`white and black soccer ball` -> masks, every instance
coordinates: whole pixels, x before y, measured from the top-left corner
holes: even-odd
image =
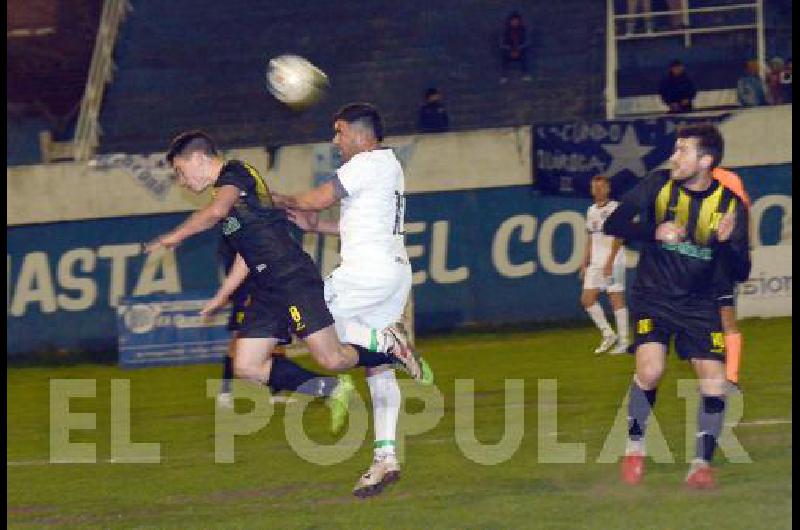
[[[306,59],[296,55],[282,55],[269,60],[266,76],[267,86],[271,94],[278,100],[296,110],[306,108],[317,102],[325,93],[329,85],[328,77],[325,73]]]

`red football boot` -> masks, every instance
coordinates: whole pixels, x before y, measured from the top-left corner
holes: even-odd
[[[630,485],[636,485],[640,483],[643,477],[644,469],[644,456],[640,453],[632,453],[625,456],[622,462],[621,473],[621,477],[622,481]]]
[[[706,462],[702,464],[693,464],[687,476],[686,481],[687,487],[694,489],[712,489],[716,487],[713,470]]]

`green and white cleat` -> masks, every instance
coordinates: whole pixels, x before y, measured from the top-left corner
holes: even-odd
[[[402,324],[399,323],[386,329],[386,331],[393,339],[394,343],[390,353],[396,358],[395,365],[402,369],[413,379],[417,382],[424,385],[431,385],[434,379],[433,372],[428,364],[414,348],[410,343],[408,336]]]
[[[422,377],[417,381],[421,384],[426,385],[432,385],[434,381],[434,374],[431,368],[425,359],[420,356],[419,359],[420,364],[422,373]]]
[[[333,434],[338,433],[344,425],[349,409],[350,398],[355,390],[355,387],[351,376],[347,374],[341,374],[337,376],[338,384],[328,399],[327,404],[331,412],[331,417],[330,429]]]

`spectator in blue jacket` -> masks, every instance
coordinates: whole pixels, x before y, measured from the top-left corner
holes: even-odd
[[[737,82],[737,98],[740,105],[745,107],[749,107],[766,105],[767,101],[763,81],[759,74],[759,68],[758,61],[754,60],[749,60],[746,65],[746,73]]]

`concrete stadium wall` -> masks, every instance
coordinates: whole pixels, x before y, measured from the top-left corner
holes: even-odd
[[[531,186],[530,127],[388,139],[407,169],[407,242],[414,273],[417,329],[422,332],[478,325],[584,319],[578,300],[580,285],[576,275],[585,238],[584,219],[588,199],[540,196]],[[174,251],[145,257],[140,244],[172,228],[203,201],[171,187],[159,196],[124,169],[102,171],[71,163],[7,169],[8,212],[7,217],[7,344],[9,355],[44,349],[115,350],[115,312],[119,296],[211,290],[218,286],[217,235],[211,230],[188,241]],[[741,113],[722,126],[729,147],[725,162],[741,174],[754,201],[753,213],[758,245],[791,245],[791,115],[766,109]],[[303,190],[329,175],[336,162],[328,143],[281,148],[267,173],[272,187],[288,193]],[[303,244],[326,273],[337,261],[337,238],[306,235]],[[774,283],[775,271],[764,269],[749,287],[758,297],[775,285],[777,291],[767,295],[791,299],[791,263],[787,281]],[[261,170],[267,170],[267,155],[262,149],[252,148],[227,153],[251,161]],[[634,267],[637,256],[631,251],[628,266]]]

